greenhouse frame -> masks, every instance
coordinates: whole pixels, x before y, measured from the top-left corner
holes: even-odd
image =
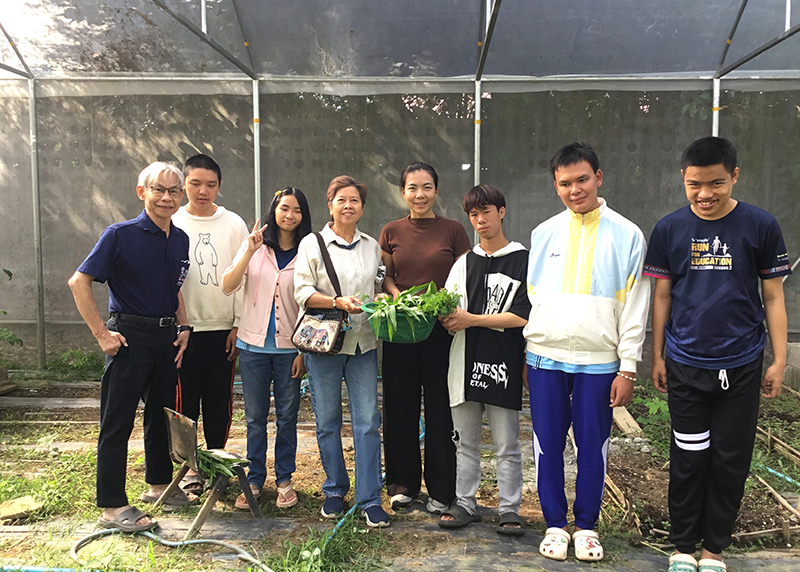
[[[0,291],[1,326],[14,330],[27,342],[23,349],[9,349],[44,367],[48,353],[75,347],[93,348],[94,341],[79,316],[66,283],[108,224],[135,217],[142,207],[134,192],[138,172],[154,159],[179,163],[199,151],[216,157],[225,178],[218,201],[253,225],[277,188],[301,187],[309,197],[315,229],[328,220],[324,194],[331,177],[349,173],[365,183],[370,193],[359,228],[376,237],[385,223],[408,214],[398,188],[403,166],[418,159],[436,166],[441,179],[436,213],[459,220],[473,234],[460,205],[463,194],[479,181],[499,187],[508,199],[505,235],[526,245],[532,228],[562,209],[547,164],[558,147],[575,140],[588,141],[597,150],[605,177],[600,196],[649,235],[658,219],[686,203],[679,167],[680,152],[696,138],[713,134],[731,139],[738,149],[741,174],[733,195],[767,210],[778,218],[795,268],[800,247],[800,0],[637,0],[574,0],[563,2],[527,2],[520,0],[407,0],[399,3],[362,0],[22,0],[8,3],[0,13],[0,116],[4,117],[0,147],[0,236],[5,247],[0,266],[14,273]],[[785,284],[790,333],[800,333],[800,280],[790,277]],[[99,306],[106,307],[105,288],[95,289]]]

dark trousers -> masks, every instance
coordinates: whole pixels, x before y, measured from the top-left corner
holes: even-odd
[[[100,431],[97,452],[97,507],[115,508],[128,505],[125,489],[128,445],[140,399],[145,402],[144,417],[145,481],[150,484],[166,484],[171,481],[173,468],[169,453],[164,407],[174,407],[177,372],[174,361],[176,349],[173,345],[176,335],[175,327],[144,326],[111,318],[108,323],[109,330],[120,332],[126,339],[128,346],[121,346],[116,356],[106,355],[106,365],[101,384]]]
[[[451,335],[437,322],[430,337],[426,340],[415,344],[399,344],[384,342],[382,374],[383,390],[384,454],[387,490],[390,495],[404,493],[413,497],[419,493],[422,473],[419,439],[419,421],[422,396],[424,392],[425,426],[425,450],[424,477],[429,496],[442,503],[450,504],[455,498],[456,455],[452,435],[453,425],[450,411],[447,378]]]
[[[177,400],[178,411],[196,421],[200,415],[201,401],[204,433],[207,449],[224,449],[229,434],[232,412],[232,387],[236,362],[227,360],[226,343],[230,330],[195,332],[191,334],[179,373]]]
[[[705,549],[718,554],[732,542],[731,536],[743,494],[745,482],[749,471],[756,430],[763,355],[749,364],[729,370],[707,370],[684,365],[667,358],[668,399],[673,433],[670,454],[669,506],[671,525],[670,540],[681,553],[694,553],[700,541]]]

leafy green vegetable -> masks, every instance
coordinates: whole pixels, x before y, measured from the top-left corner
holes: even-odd
[[[423,285],[415,286],[400,293],[397,299],[387,296],[365,307],[371,313],[370,320],[380,321],[386,319],[389,338],[391,342],[397,329],[397,325],[399,318],[405,320],[411,329],[413,335],[415,335],[417,324],[426,318],[449,314],[457,308],[461,295],[442,289],[437,291],[436,285],[433,281]]]
[[[197,450],[198,468],[211,482],[217,474],[222,474],[233,478],[234,474],[231,468],[236,459],[223,458],[207,450],[198,448]]]

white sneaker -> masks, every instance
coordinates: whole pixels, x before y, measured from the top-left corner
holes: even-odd
[[[426,510],[430,513],[437,515],[441,515],[443,511],[450,507],[448,505],[444,504],[436,500],[429,496],[426,506]]]

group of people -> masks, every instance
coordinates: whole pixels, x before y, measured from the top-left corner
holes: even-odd
[[[719,572],[725,568],[719,553],[729,545],[752,454],[760,388],[765,398],[779,395],[786,361],[787,322],[781,278],[791,272],[780,228],[771,214],[730,197],[739,174],[734,146],[724,138],[706,137],[687,147],[680,162],[688,205],[659,221],[647,246],[643,232],[597,196],[604,179],[596,153],[585,143],[562,147],[549,162],[555,188],[566,209],[534,228],[529,249],[504,237],[505,197],[497,188],[479,184],[468,191],[461,204],[480,242],[472,247],[462,224],[434,213],[439,177],[431,165],[413,162],[400,175],[400,191],[410,215],[385,225],[377,241],[357,228],[366,204],[367,186],[349,176],[334,177],[326,192],[330,221],[314,233],[307,199],[299,189],[287,187],[275,193],[266,214],[249,232],[242,219],[215,202],[223,178],[218,164],[206,155],[193,156],[180,169],[156,162],[141,172],[136,190],[145,207],[137,219],[111,225],[69,282],[79,310],[106,355],[97,461],[97,504],[104,509],[99,525],[133,531],[154,528],[157,522],[129,503],[125,491],[127,445],[140,397],[144,402],[146,503],[156,501],[173,475],[162,408],[168,405],[197,420],[202,406],[206,445],[223,449],[230,430],[234,365],[238,355],[245,403],[249,488],[257,498],[267,479],[267,416],[274,396],[276,419],[274,471],[278,508],[291,507],[299,501],[293,487],[301,377],[307,372],[324,477],[322,515],[329,519],[343,514],[350,481],[342,447],[342,379],[347,386],[355,454],[355,500],[371,528],[390,525],[380,499],[384,483],[395,512],[413,504],[424,479],[428,494],[425,506],[444,528],[458,528],[481,519],[475,497],[481,481],[482,418],[485,411],[495,445],[501,535],[524,535],[524,521],[519,515],[523,482],[519,438],[523,385],[529,389],[537,488],[547,528],[539,553],[563,561],[572,542],[578,560],[597,561],[605,556],[596,529],[604,487],[613,408],[630,402],[642,350],[654,276],[652,377],[656,388],[668,394],[673,433],[670,468],[671,572]],[[427,340],[411,344],[383,342],[383,416],[378,407],[378,344],[361,306],[367,299],[388,296],[429,281],[461,295],[457,310],[439,318]],[[301,314],[308,308],[337,308],[350,314],[342,350],[334,355],[299,354],[290,339]],[[573,426],[578,468],[570,534],[563,457],[569,426]],[[205,490],[201,475],[189,474],[164,506],[185,506]],[[110,319],[103,322],[92,295],[92,281],[108,282]],[[761,376],[767,334],[773,349],[774,361]],[[424,463],[420,451],[419,418],[424,401]],[[235,506],[249,508],[243,492]],[[381,425],[385,478],[381,475]]]

